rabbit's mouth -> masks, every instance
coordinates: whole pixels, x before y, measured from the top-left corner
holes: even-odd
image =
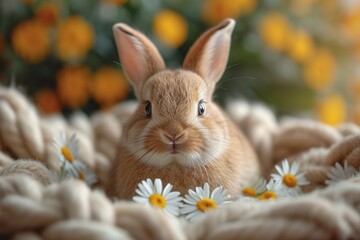
[[[174,142],[171,144],[171,148],[170,152],[171,154],[175,154],[179,153],[178,150],[177,144]]]
[[[207,144],[206,143],[200,132],[196,128],[188,127],[179,131],[165,131],[163,126],[162,128],[153,128],[143,136],[144,142],[143,149],[140,150],[134,146],[131,153],[135,154],[142,161],[148,164],[161,167],[173,164],[178,164],[184,166],[192,166],[204,163],[202,159],[204,153],[205,155],[207,148],[202,147]]]
[[[171,135],[163,132],[160,133],[160,138],[162,142],[166,145],[166,151],[169,151],[171,155],[177,154],[179,153],[183,146],[182,145],[184,142],[186,138],[185,136],[186,134],[184,132],[180,134]]]
[[[180,153],[181,148],[181,144],[180,144],[176,141],[170,141],[165,145],[167,145],[166,148],[166,152],[168,152],[172,155],[176,155],[176,154]]]

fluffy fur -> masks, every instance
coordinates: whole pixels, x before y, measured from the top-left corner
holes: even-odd
[[[123,129],[123,134],[118,151],[118,158],[114,163],[106,185],[107,191],[109,195],[127,199],[132,197],[139,182],[147,178],[161,178],[165,184],[172,183],[175,189],[184,194],[189,189],[202,185],[207,181],[213,188],[221,185],[227,189],[233,194],[237,193],[241,185],[259,172],[259,165],[255,154],[247,139],[243,135],[217,105],[212,102],[212,96],[216,84],[222,76],[226,66],[230,47],[231,37],[235,22],[231,19],[227,19],[203,34],[195,43],[190,50],[184,61],[182,69],[172,70],[166,69],[163,60],[155,47],[144,35],[124,24],[118,24],[114,26],[114,32],[120,59],[123,69],[134,89],[139,102],[139,106]],[[200,101],[204,101],[206,109],[203,117],[198,115],[198,106]],[[145,106],[151,101],[152,116],[145,116]]]

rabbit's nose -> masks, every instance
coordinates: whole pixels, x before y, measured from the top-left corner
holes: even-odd
[[[185,132],[184,132],[174,135],[164,132],[161,133],[161,138],[164,143],[168,146],[168,150],[169,150],[171,154],[177,154],[180,149],[181,151],[182,145],[182,144],[185,140]]]
[[[163,135],[166,139],[167,140],[175,144],[176,143],[178,143],[185,135],[185,133],[183,132],[176,134],[171,134],[164,132],[163,131]]]
[[[183,140],[185,140],[186,132],[186,128],[180,123],[176,121],[172,121],[170,124],[169,122],[161,126],[160,129],[163,140],[167,140],[164,142],[170,142],[168,141],[175,143],[179,143]]]

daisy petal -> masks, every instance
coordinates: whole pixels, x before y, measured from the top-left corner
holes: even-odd
[[[222,191],[222,188],[220,187],[216,187],[218,188],[215,188],[211,194],[210,198],[213,199],[215,199],[219,197]]]
[[[180,197],[180,192],[171,192],[165,197],[169,200],[171,200],[178,197],[179,195]]]
[[[152,190],[150,188],[147,184],[147,182],[143,181],[141,181],[143,182],[138,184],[138,188],[144,193],[149,196],[153,194]]]
[[[209,198],[210,196],[210,188],[208,183],[205,183],[203,188],[204,192],[203,198]]]
[[[135,191],[138,195],[142,197],[147,198],[150,196],[144,193],[144,192],[137,188],[136,190],[135,188]]]
[[[155,189],[154,193],[161,194],[162,194],[162,182],[161,180],[157,178],[158,179],[155,179],[154,187]]]
[[[186,205],[186,206],[180,209],[180,213],[183,214],[187,214],[192,212],[197,211],[197,207],[192,205]]]
[[[166,197],[167,197],[168,194],[171,190],[173,186],[173,185],[168,183],[165,187],[163,191],[163,196]]]
[[[204,192],[202,188],[200,187],[196,187],[195,190],[197,195],[201,198],[205,198]]]
[[[284,173],[281,168],[282,167],[280,167],[277,165],[275,165],[276,170],[277,170],[280,175],[284,175]]]
[[[295,175],[298,173],[300,166],[301,165],[297,162],[293,162],[290,169],[290,174]]]
[[[283,171],[286,172],[290,172],[290,169],[288,160],[285,159],[282,163]]]
[[[190,197],[196,201],[199,201],[202,197],[203,196],[199,196],[201,195],[194,192],[194,191],[190,189],[188,192]]]
[[[148,198],[146,198],[138,196],[134,196],[133,199],[135,202],[143,203],[148,202]]]

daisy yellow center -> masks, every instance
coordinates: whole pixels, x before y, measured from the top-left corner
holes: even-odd
[[[85,180],[85,176],[84,172],[80,171],[78,171],[78,175],[79,179],[84,181]]]
[[[263,193],[259,198],[259,200],[264,200],[273,199],[277,199],[277,195],[273,192],[271,191],[267,191]]]
[[[151,204],[152,205],[156,207],[163,208],[167,205],[167,201],[166,200],[162,195],[158,194],[154,194],[150,196],[149,200]]]
[[[207,198],[206,198],[199,200],[196,205],[199,211],[204,212],[208,210],[216,209],[217,207],[217,205],[215,201],[211,199]]]
[[[285,174],[283,177],[283,183],[287,186],[292,188],[293,187],[297,186],[297,180],[295,176],[291,174]]]
[[[252,189],[254,188],[249,187],[245,187],[244,189],[243,187],[243,194],[248,196],[255,197],[256,195],[256,190]]]
[[[62,147],[61,150],[62,153],[65,158],[68,162],[73,163],[74,159],[72,152],[66,147]]]

